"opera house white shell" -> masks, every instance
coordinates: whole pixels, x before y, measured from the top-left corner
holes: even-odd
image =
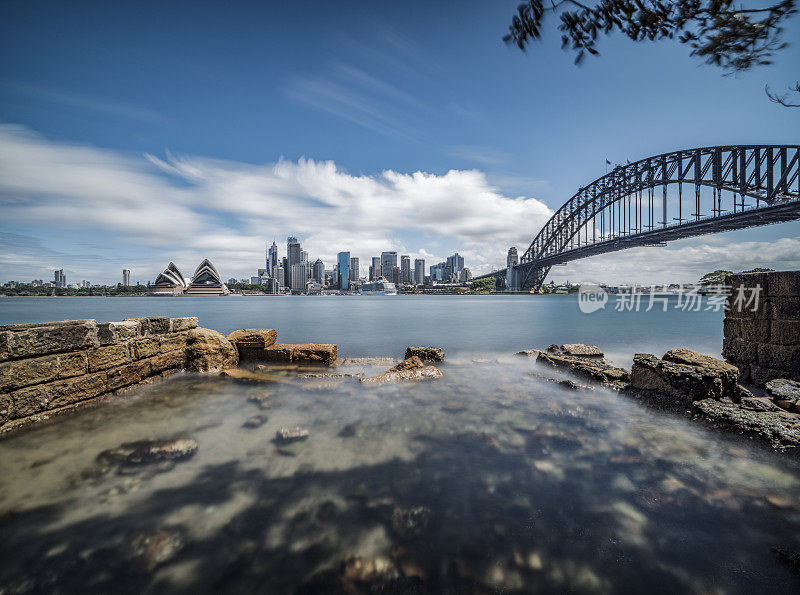
[[[190,283],[187,283],[177,267],[173,262],[159,275],[154,284],[150,286],[149,296],[164,296],[187,295],[196,296],[227,295],[231,293],[226,285],[222,283],[219,274],[214,266],[208,259],[204,259],[197,268]]]

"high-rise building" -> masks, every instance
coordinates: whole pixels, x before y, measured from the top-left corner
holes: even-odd
[[[306,261],[292,265],[291,282],[291,287],[292,291],[306,291],[306,284],[310,276],[310,264]]]
[[[374,281],[378,279],[381,275],[381,261],[380,257],[372,257],[372,264],[370,268],[370,273],[369,280]]]
[[[415,259],[414,266],[414,282],[416,285],[420,285],[424,284],[425,274],[425,259]]]
[[[267,276],[275,278],[275,271],[278,266],[278,249],[277,244],[273,241],[272,245],[268,247],[267,256],[266,266],[267,272]]]
[[[351,282],[358,282],[360,278],[360,261],[359,257],[350,257],[350,269],[349,278]]]
[[[287,257],[283,257],[281,260],[283,269],[281,285],[282,286],[291,288],[291,275],[289,261]]]
[[[460,271],[464,269],[464,258],[457,253],[447,258],[446,262],[446,266],[450,268],[452,274],[456,275],[460,274]]]
[[[126,287],[130,286],[130,270],[128,269],[123,269],[122,272],[122,285]]]
[[[338,287],[342,290],[349,290],[350,274],[350,251],[346,252],[339,252],[337,258]]]
[[[62,288],[66,287],[66,277],[62,268],[54,272],[54,285],[58,288]]]
[[[393,267],[397,266],[397,252],[391,251],[387,252],[382,252],[380,266],[381,269],[380,274],[390,281],[392,275]]]
[[[400,267],[394,266],[391,269],[391,279],[392,283],[394,283],[396,287],[400,285],[401,278],[401,274]]]
[[[412,278],[410,260],[410,255],[401,255],[401,283],[405,285],[412,283]]]
[[[322,260],[318,258],[313,265],[313,271],[312,275],[314,280],[321,285],[325,285],[325,273],[324,264]]]
[[[300,255],[300,262],[308,262],[308,252],[303,250],[301,250]]]
[[[294,290],[294,284],[292,283],[293,265],[301,262],[301,254],[302,250],[299,242],[296,237],[291,236],[287,238],[287,264],[285,267],[285,275],[287,278],[287,284]]]
[[[442,262],[435,265],[431,265],[430,270],[430,275],[431,281],[442,282],[444,278],[445,263]]]
[[[275,269],[274,277],[278,290],[279,290],[286,286],[285,279],[285,271],[284,266],[280,265]]]

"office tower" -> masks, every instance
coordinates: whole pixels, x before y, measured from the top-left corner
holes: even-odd
[[[370,268],[370,276],[369,280],[374,281],[378,279],[381,275],[381,261],[380,257],[372,257],[372,264]]]
[[[450,268],[452,274],[458,275],[464,267],[464,258],[456,252],[453,256],[448,257],[446,262],[446,266]]]
[[[350,269],[349,278],[351,282],[355,282],[359,281],[360,275],[360,259],[357,257],[350,257]]]
[[[286,286],[290,287],[290,279],[291,275],[289,263],[287,256],[281,259],[283,271],[283,275],[282,286]]]
[[[250,280],[250,284],[253,285],[260,285],[260,277],[258,276],[251,276]]]
[[[284,266],[280,265],[275,269],[274,277],[278,290],[282,289],[286,285],[285,280],[285,271]]]
[[[465,268],[460,271],[459,276],[459,281],[464,282],[470,282],[472,278],[472,276],[471,272],[469,268]]]
[[[230,278],[226,281],[228,285],[232,285],[238,283],[237,279],[235,278]]]
[[[308,262],[308,252],[306,251],[301,250],[300,255],[300,262]]]
[[[518,255],[516,247],[512,247],[508,250],[507,261],[507,267],[511,268],[510,267],[518,265],[519,263]]]
[[[440,282],[444,280],[444,275],[445,263],[439,263],[435,265],[431,265],[430,270],[430,277],[432,281]]]
[[[276,270],[278,266],[278,249],[277,244],[273,241],[272,245],[268,249],[266,266],[267,272],[267,276],[274,278]]]
[[[391,251],[387,252],[381,252],[381,275],[385,277],[387,280],[391,281],[393,267],[397,266],[397,252]]]
[[[394,266],[391,269],[391,279],[392,283],[394,283],[396,287],[400,285],[401,277],[401,272],[400,267]]]
[[[130,270],[128,269],[123,269],[122,272],[122,285],[126,287],[131,285],[130,284]]]
[[[66,287],[66,277],[62,268],[54,272],[54,283],[55,287],[60,288]]]
[[[414,268],[414,284],[420,285],[424,284],[425,272],[425,259],[415,259]]]
[[[406,285],[412,283],[410,259],[410,255],[401,255],[401,280],[402,284]]]
[[[292,291],[305,291],[307,282],[309,278],[310,264],[306,261],[304,262],[300,262],[292,265],[291,282],[292,280],[291,287]]]
[[[293,265],[301,262],[301,246],[296,237],[291,236],[287,238],[287,263],[285,266],[285,274],[287,283],[293,290],[294,286],[292,282],[293,269]]]
[[[350,251],[346,252],[340,252],[337,257],[338,285],[340,290],[349,290],[350,274]]]
[[[312,275],[315,281],[323,286],[325,283],[325,274],[324,263],[319,258],[314,262],[313,269],[313,273]]]

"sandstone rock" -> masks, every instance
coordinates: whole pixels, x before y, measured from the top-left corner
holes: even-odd
[[[281,427],[276,433],[274,440],[275,444],[286,444],[306,440],[310,434],[308,430],[298,426],[293,428]]]
[[[185,350],[181,349],[177,349],[172,351],[161,353],[152,357],[147,360],[150,365],[152,374],[160,373],[169,370],[176,370],[185,367],[186,355]]]
[[[126,318],[125,321],[138,321],[141,326],[141,334],[144,336],[158,335],[172,332],[172,327],[171,318],[164,316],[156,316],[154,317],[144,317]]]
[[[800,413],[800,382],[784,379],[776,379],[766,382],[766,388],[767,392],[780,407],[789,411]]]
[[[125,320],[127,321],[116,322],[98,323],[97,328],[97,334],[100,346],[103,346],[125,341],[139,337],[141,333],[141,323],[137,320]]]
[[[539,352],[536,362],[565,370],[579,377],[602,383],[613,388],[621,389],[629,379],[629,373],[624,369],[615,367],[601,358],[586,358],[582,356],[564,356],[551,353]]]
[[[292,356],[292,361],[302,363],[319,364],[329,366],[333,365],[337,359],[337,346],[333,344],[316,344],[308,343],[294,345]]]
[[[693,407],[696,413],[716,426],[733,430],[749,437],[758,439],[768,443],[774,448],[783,450],[797,448],[800,444],[800,427],[796,419],[785,413],[781,412],[753,411],[745,409],[733,403],[711,399],[705,399],[694,402]]]
[[[9,391],[32,385],[51,381],[60,378],[66,378],[83,374],[87,371],[87,356],[85,352],[76,352],[31,358],[0,363],[0,391]]]
[[[276,343],[264,349],[262,355],[263,361],[270,362],[288,363],[292,361],[293,349],[293,345],[278,344]]]
[[[222,334],[209,329],[198,328],[188,331],[187,336],[186,365],[188,370],[202,372],[215,372],[236,366],[238,362],[238,354],[236,349],[230,341]]]
[[[161,440],[144,440],[122,444],[118,447],[101,452],[97,457],[97,463],[104,467],[115,466],[131,466],[136,467],[152,465],[167,461],[181,461],[190,458],[196,454],[199,448],[197,442],[188,438],[170,438]]]
[[[387,593],[408,594],[424,592],[421,579],[401,577],[396,567],[390,561],[380,558],[372,560],[354,557],[349,557],[336,568],[318,572],[308,581],[300,586],[296,593],[306,595],[314,594],[325,595],[331,594],[336,595],[367,593]]]
[[[566,355],[573,356],[592,357],[604,358],[604,352],[595,346],[589,346],[582,344],[563,344],[561,347],[561,351]]]
[[[425,365],[419,357],[415,356],[401,362],[380,375],[373,377],[360,378],[360,382],[367,384],[381,384],[409,380],[426,380],[441,377],[443,373],[433,366]]]
[[[348,358],[338,359],[336,363],[337,366],[380,366],[387,365],[391,366],[397,363],[395,358],[383,357],[364,357],[362,358]]]
[[[133,558],[140,560],[147,570],[151,570],[174,557],[184,546],[184,537],[183,532],[176,529],[160,529],[154,532],[138,534],[132,541],[130,547],[130,553]]]
[[[523,357],[528,357],[537,358],[541,351],[536,349],[531,349],[527,350],[523,350],[516,353],[515,354],[515,355]]]
[[[235,345],[239,353],[240,360],[258,360],[262,359],[262,352],[265,348],[275,344],[276,340],[277,334],[275,329],[239,329],[228,335],[228,339]]]
[[[424,506],[409,508],[396,507],[392,514],[392,528],[396,534],[405,539],[409,539],[422,536],[426,531],[433,516],[432,510]]]
[[[164,353],[176,350],[185,350],[187,341],[187,334],[183,331],[178,333],[173,333],[166,335],[162,335],[158,337],[159,345],[159,352]]]
[[[136,360],[148,358],[158,354],[160,350],[160,341],[158,336],[151,336],[134,340],[129,343],[129,347],[132,358]]]
[[[694,401],[711,398],[718,400],[724,398],[739,400],[743,393],[736,383],[739,373],[738,368],[714,358],[686,350],[682,349],[668,352],[663,360],[649,354],[635,354],[631,377],[631,386],[640,390],[659,394],[668,398],[666,402],[675,405],[689,405]]]
[[[125,364],[130,361],[130,357],[127,344],[120,344],[110,345],[92,349],[87,352],[88,360],[88,368],[89,372],[94,372]]]
[[[435,347],[413,346],[409,346],[406,350],[404,359],[408,360],[410,358],[415,356],[420,358],[424,362],[438,361],[439,362],[444,361],[445,355],[442,349]]]
[[[27,357],[34,357],[52,353],[74,351],[99,346],[99,341],[97,335],[97,323],[93,320],[83,320],[31,325],[6,325],[0,333],[0,362]]]
[[[766,398],[748,397],[743,397],[739,404],[743,409],[747,409],[753,411],[781,411],[781,408],[776,405],[770,400]]]
[[[190,330],[198,327],[198,317],[181,317],[171,319],[171,323],[170,330],[173,332],[178,332]]]

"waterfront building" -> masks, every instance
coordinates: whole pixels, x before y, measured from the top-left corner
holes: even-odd
[[[150,285],[149,292],[150,295],[182,295],[186,290],[188,285],[185,279],[175,264],[171,261],[166,269],[157,277],[154,284]]]
[[[349,279],[351,282],[355,282],[359,281],[360,277],[360,261],[359,257],[350,257],[350,268]]]
[[[306,260],[292,265],[290,279],[291,277],[291,283],[290,287],[292,291],[306,291],[306,284],[310,275],[310,265]]]
[[[459,281],[462,282],[470,282],[472,278],[472,276],[471,272],[469,268],[465,268],[460,271],[459,276]]]
[[[237,283],[237,279],[235,278],[229,278],[227,282],[228,285],[232,285]]]
[[[258,276],[252,276],[250,279],[250,285],[260,285],[261,278]]]
[[[62,268],[54,272],[54,286],[57,288],[63,288],[67,285],[66,281],[66,277]]]
[[[431,265],[430,270],[430,275],[431,281],[436,282],[442,282],[444,279],[444,275],[445,263],[442,262],[435,265]]]
[[[400,267],[394,265],[391,269],[392,274],[391,275],[391,280],[397,288],[400,285],[401,273]]]
[[[313,266],[312,276],[315,282],[321,285],[325,285],[325,273],[324,264],[322,260],[318,258],[314,263]]]
[[[219,274],[213,265],[208,259],[204,259],[197,268],[188,287],[184,293],[187,295],[201,296],[220,295],[227,295],[230,293],[226,285],[222,283]]]
[[[393,267],[397,266],[397,252],[391,251],[381,253],[380,272],[377,274],[384,276],[387,280],[391,280],[390,278],[392,274]]]
[[[412,283],[411,267],[410,262],[410,255],[401,255],[401,284],[408,285]]]
[[[381,261],[380,257],[372,257],[372,264],[370,268],[370,272],[369,279],[371,281],[376,281],[381,275]]]
[[[414,264],[414,283],[417,285],[423,285],[425,276],[425,259],[415,259]]]
[[[126,287],[130,286],[130,270],[128,269],[123,269],[122,272],[122,285]]]
[[[339,289],[347,291],[349,290],[350,276],[350,251],[346,252],[342,252],[338,253],[337,258],[338,285]]]

